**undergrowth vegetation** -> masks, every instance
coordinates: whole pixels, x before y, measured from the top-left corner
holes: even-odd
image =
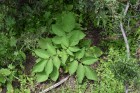
[[[0,92],[5,93],[45,93],[46,91],[58,93],[108,93],[139,93],[140,89],[140,66],[139,68],[140,60],[140,0],[71,0],[0,0],[0,69]],[[55,89],[47,90],[50,85],[58,82],[59,87],[51,86]],[[70,78],[64,82],[65,77]]]

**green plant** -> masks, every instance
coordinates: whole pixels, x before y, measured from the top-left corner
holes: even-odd
[[[93,93],[124,93],[124,87],[122,82],[118,81],[119,80],[115,78],[114,73],[110,68],[111,64],[112,65],[109,61],[101,59],[100,62],[100,63],[96,71],[97,71],[97,74],[99,78],[97,82],[95,82],[93,86],[94,86],[93,89]]]
[[[13,65],[9,65],[8,68],[1,68],[0,71],[0,87],[3,87],[1,86],[6,85],[7,91],[7,93],[13,93],[14,90],[12,84],[13,79],[14,81],[14,77],[16,70],[15,72],[15,67]]]
[[[92,31],[96,31],[96,28],[102,30],[100,36],[102,42],[103,40],[103,45],[99,44],[107,55],[109,54],[108,58],[109,62],[107,62],[109,66],[104,66],[103,62],[97,69],[98,77],[98,82],[96,83],[97,93],[105,90],[109,93],[110,91],[115,93],[122,92],[122,83],[118,82],[118,79],[114,79],[116,76],[124,80],[130,72],[134,72],[132,76],[128,79],[132,79],[136,74],[135,72],[137,67],[135,63],[136,60],[133,58],[130,60],[126,60],[124,55],[118,54],[116,50],[120,53],[122,53],[125,49],[122,36],[120,33],[119,23],[121,18],[124,25],[130,46],[130,50],[134,57],[137,46],[140,44],[135,45],[140,37],[139,36],[140,31],[139,28],[139,0],[130,0],[130,6],[127,13],[126,17],[121,16],[128,0],[39,0],[0,0],[0,57],[0,71],[5,73],[0,74],[0,76],[4,83],[0,83],[2,88],[6,86],[9,90],[12,86],[15,93],[20,93],[29,92],[30,88],[28,82],[32,83],[33,79],[28,77],[24,73],[24,66],[26,69],[25,63],[33,65],[34,63],[32,58],[26,58],[31,50],[33,50],[37,57],[37,62],[33,69],[33,73],[34,71],[39,82],[43,81],[50,79],[55,80],[59,77],[59,73],[68,73],[73,76],[75,73],[80,83],[82,82],[84,77],[92,80],[96,80],[97,76],[92,73],[96,70],[92,70],[90,65],[94,64],[102,53],[97,47],[91,47],[90,41],[87,39],[85,39],[85,35],[82,31],[87,29],[81,28],[86,26],[89,31],[92,27]],[[110,48],[111,46],[115,49],[114,53],[116,53],[115,55],[108,53]],[[84,83],[82,83],[83,89],[79,89],[75,92],[80,92],[86,89]],[[15,88],[13,82],[18,81],[20,87]],[[11,63],[14,68],[10,70],[9,66]],[[121,85],[118,90],[114,90],[119,84]],[[125,68],[129,71],[124,71],[123,68]],[[73,11],[71,12],[64,12],[62,11]],[[87,36],[87,38],[89,34],[87,30]],[[110,87],[111,91],[107,88]],[[14,71],[14,77],[12,76]],[[136,83],[139,80],[135,80]],[[104,88],[100,89],[100,86]],[[30,60],[31,59],[30,63],[28,63]],[[85,73],[81,73],[85,71]],[[119,73],[119,77],[117,73]],[[110,38],[112,39],[105,39]],[[116,68],[117,70],[113,69]],[[136,32],[135,31],[138,28]],[[121,71],[121,73],[118,72]]]
[[[110,48],[109,55],[109,62],[111,63],[110,68],[114,74],[115,78],[119,80],[120,81],[125,85],[126,89],[128,89],[130,85],[133,85],[134,87],[134,82],[138,80],[139,80],[140,76],[139,78],[140,67],[139,69],[139,64],[138,64],[136,59],[132,57],[129,59],[127,59],[124,53],[120,53],[121,51],[116,50],[112,48]],[[115,59],[114,57],[115,55]]]
[[[52,29],[51,34],[52,32],[53,37],[41,39],[38,43],[39,45],[39,49],[34,50],[35,54],[39,57],[38,58],[34,67],[33,68],[33,72],[36,73],[36,78],[38,82],[42,82],[47,80],[49,78],[55,81],[58,79],[59,75],[59,70],[61,66],[65,71],[67,73],[68,71],[70,75],[73,75],[76,71],[76,73],[78,80],[79,83],[82,83],[83,80],[86,75],[87,79],[93,80],[97,80],[96,72],[90,68],[90,65],[94,64],[97,60],[98,62],[98,57],[103,53],[96,47],[87,47],[88,45],[84,41],[85,34],[81,31],[82,29],[80,26],[80,24],[76,23],[76,19],[74,13],[70,12],[64,12],[60,15],[59,15],[57,19],[55,24],[52,24]],[[80,43],[83,42],[83,45],[80,46]]]
[[[14,93],[32,93],[30,92],[34,90],[33,83],[34,85],[33,80],[34,80],[33,76],[29,75],[31,76],[28,76],[24,74],[19,74],[18,77],[14,77],[18,80],[19,84],[19,87],[14,88]]]
[[[33,78],[31,76],[23,75],[23,73],[17,70],[15,66],[11,64],[9,64],[7,68],[1,68],[0,71],[0,88],[6,88],[6,93],[17,93],[21,92],[24,93],[22,92],[26,93],[30,93],[30,91],[29,87],[31,88],[33,85]],[[14,82],[18,84],[20,85],[18,85],[14,84]]]

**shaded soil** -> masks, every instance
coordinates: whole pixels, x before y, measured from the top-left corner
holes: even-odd
[[[92,41],[92,46],[99,46],[100,42],[101,44],[101,38],[102,40],[101,34],[100,34],[103,30],[99,28],[95,28],[91,22],[88,26],[86,33],[86,37],[87,39],[91,39]]]
[[[32,55],[33,54],[27,51],[26,54],[26,60],[24,66],[25,64],[25,74],[27,75],[31,74],[31,70],[33,67],[35,63],[36,58]]]

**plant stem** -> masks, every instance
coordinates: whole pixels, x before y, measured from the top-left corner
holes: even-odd
[[[125,32],[125,30],[124,30],[122,22],[120,20],[120,28],[125,42],[127,53],[127,57],[129,60],[130,56],[130,52],[129,45]],[[127,5],[126,5],[123,17],[125,17],[129,8],[129,2],[127,2]]]
[[[130,51],[128,41],[124,30],[122,22],[120,22],[120,26],[121,30],[125,43],[127,51],[127,57],[129,60],[130,56]]]

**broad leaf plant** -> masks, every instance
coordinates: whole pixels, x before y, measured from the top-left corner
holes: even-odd
[[[60,71],[59,73],[60,68],[63,68],[63,70],[71,75],[77,74],[76,75],[77,79],[79,83],[83,83],[82,82],[85,77],[90,80],[97,80],[97,76],[95,70],[94,71],[91,67],[91,65],[98,61],[98,58],[102,53],[100,49],[94,46],[95,47],[90,47],[90,43],[84,42],[87,40],[84,40],[84,39],[86,35],[82,32],[82,28],[79,23],[76,22],[76,17],[74,13],[70,12],[64,12],[56,18],[56,23],[54,24],[52,24],[51,34],[54,35],[50,38],[43,38],[38,41],[39,48],[34,50],[34,52],[38,58],[36,61],[36,63],[33,68],[33,73],[35,73],[37,82],[43,82],[49,79],[56,81],[59,77]]]

